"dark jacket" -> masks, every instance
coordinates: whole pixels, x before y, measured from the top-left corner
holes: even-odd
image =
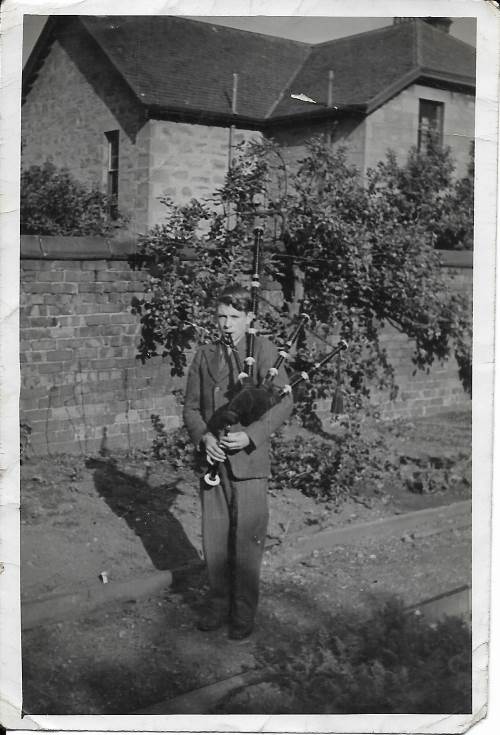
[[[232,370],[228,362],[220,363],[221,346],[217,343],[202,346],[196,353],[188,373],[183,416],[189,434],[195,446],[199,447],[201,438],[208,431],[207,424],[215,410],[228,401],[237,378],[236,369]],[[247,479],[268,477],[270,473],[269,444],[270,436],[290,417],[293,405],[291,397],[287,397],[270,409],[258,420],[245,427],[238,424],[232,427],[231,431],[245,431],[251,440],[250,445],[243,450],[228,455],[228,460],[234,477],[238,479]],[[275,363],[278,349],[264,337],[257,337],[255,341],[255,373],[259,383],[263,380],[269,368]],[[282,386],[289,382],[285,370],[281,369],[275,380],[275,385]],[[244,344],[239,344],[240,355],[244,359]]]

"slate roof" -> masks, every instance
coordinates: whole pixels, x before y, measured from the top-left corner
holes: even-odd
[[[84,27],[142,103],[147,107],[151,117],[173,114],[205,114],[217,118],[231,118],[233,73],[238,73],[237,120],[258,125],[280,120],[320,114],[332,114],[332,109],[326,109],[329,69],[334,71],[333,102],[340,110],[353,109],[366,114],[419,78],[427,78],[431,83],[464,88],[473,92],[475,85],[475,49],[420,20],[415,20],[315,45],[225,27],[174,16],[72,16]],[[49,21],[53,24],[39,40],[25,68],[25,91],[29,89],[48,44],[57,36],[58,23],[63,23],[68,17],[57,16]],[[290,93],[303,93],[321,105],[294,101]]]
[[[475,88],[475,49],[468,45],[420,20],[414,20],[312,46],[309,56],[290,86],[290,93],[303,93],[320,103],[327,104],[329,69],[334,71],[332,103],[340,107],[357,106],[367,114],[414,81],[425,78],[447,84]],[[274,117],[292,116],[303,113],[304,103],[295,101],[287,93],[273,112]]]

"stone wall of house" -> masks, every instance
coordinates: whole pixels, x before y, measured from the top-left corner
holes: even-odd
[[[68,22],[58,41],[53,42],[22,108],[22,164],[24,168],[50,160],[57,166],[69,169],[76,179],[88,185],[96,186],[104,192],[107,188],[108,144],[105,132],[119,130],[119,209],[130,217],[129,230],[133,233],[142,232],[147,222],[147,211],[149,196],[149,126],[143,110],[121,77],[116,73],[94,41],[82,30],[77,19]]]
[[[141,295],[144,273],[131,269],[127,261],[127,252],[133,252],[133,242],[128,246],[98,240],[22,237],[21,279],[20,350],[22,384],[20,402],[21,420],[31,426],[31,452],[41,455],[64,452],[88,454],[98,451],[106,433],[108,447],[134,448],[149,446],[152,438],[151,413],[158,413],[168,428],[179,426],[181,410],[175,392],[183,389],[185,380],[171,377],[168,362],[156,357],[143,364],[135,358],[140,329],[137,319],[131,312],[131,297]],[[400,392],[397,400],[382,407],[385,416],[416,416],[471,405],[458,380],[453,361],[433,368],[428,375],[420,373],[413,377],[411,360],[412,346],[403,335],[387,330],[384,339],[396,368]],[[459,255],[463,260],[456,265],[450,260],[448,268],[455,273],[454,287],[471,293],[472,272],[469,254]],[[279,293],[266,295],[274,304],[279,300]]]
[[[271,134],[272,138],[280,144],[287,161],[292,165],[306,154],[306,141],[314,137],[325,135],[330,135],[333,147],[345,147],[349,160],[360,171],[364,170],[366,135],[366,119],[358,116],[354,116],[333,122],[321,122],[305,124],[296,124],[292,127],[273,130]]]
[[[177,204],[186,204],[191,198],[204,199],[212,195],[216,189],[223,185],[228,166],[230,132],[228,127],[222,127],[181,122],[152,120],[150,152],[149,227],[162,221],[166,212],[159,199],[166,197],[173,199]],[[241,129],[235,129],[232,140],[233,147],[242,141],[259,140],[263,137],[259,132]]]
[[[456,176],[465,176],[469,159],[470,145],[474,137],[475,121],[475,99],[473,95],[430,87],[414,83],[394,97],[366,118],[366,151],[365,168],[372,167],[384,158],[389,147],[396,153],[400,162],[404,161],[411,147],[418,144],[419,99],[444,102],[443,139],[444,145],[451,147],[456,166]]]

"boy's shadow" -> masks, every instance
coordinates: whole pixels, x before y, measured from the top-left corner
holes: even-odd
[[[187,536],[180,522],[175,518],[170,509],[179,491],[174,484],[153,487],[146,481],[138,477],[121,471],[112,459],[95,459],[87,460],[86,465],[94,471],[93,475],[94,483],[98,493],[117,516],[124,519],[128,525],[141,540],[155,568],[159,570],[173,569],[180,566],[201,563],[199,554]]]

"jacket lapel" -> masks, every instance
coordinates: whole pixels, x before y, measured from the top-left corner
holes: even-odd
[[[219,342],[210,345],[206,352],[206,358],[208,371],[215,383],[223,381],[230,376],[229,356],[228,352],[224,352],[225,359],[221,360],[221,351],[223,348]],[[243,338],[237,347],[243,367],[244,367],[244,360],[246,356],[246,343]],[[234,379],[236,382],[238,372],[234,356],[231,356],[233,368]]]
[[[228,377],[229,373],[229,366],[227,362],[227,359],[221,360],[221,347],[219,343],[214,343],[206,350],[206,358],[208,371],[215,383],[218,383]]]

